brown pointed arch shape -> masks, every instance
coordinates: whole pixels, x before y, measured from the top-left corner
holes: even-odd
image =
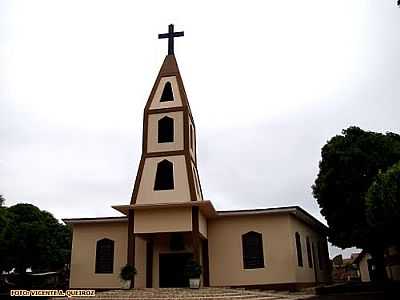
[[[158,121],[158,143],[162,143],[173,142],[174,140],[174,119],[168,116],[165,116],[159,120]]]
[[[172,87],[171,82],[167,81],[164,85],[163,91],[160,98],[160,102],[165,102],[174,101],[174,96]]]
[[[164,159],[157,164],[156,177],[155,176],[154,190],[170,190],[174,189],[174,180],[173,163],[166,159]]]

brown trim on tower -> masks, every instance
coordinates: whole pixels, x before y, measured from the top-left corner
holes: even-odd
[[[149,109],[147,112],[147,114],[158,114],[174,112],[180,112],[185,110],[186,109],[182,106],[179,106],[175,107],[164,108],[154,109]]]
[[[162,76],[160,76],[160,72],[157,77],[155,82],[151,91],[144,110],[145,114],[147,113],[151,104],[158,86],[161,80]],[[161,68],[160,71],[161,73]]]
[[[204,287],[209,287],[209,260],[208,245],[208,241],[209,240],[206,239],[202,240],[202,256],[203,274]]]
[[[154,244],[152,239],[151,238],[147,241],[146,248],[146,288],[152,288],[153,274],[153,256],[154,250],[153,252],[154,246]]]
[[[141,179],[142,177],[145,161],[145,159],[142,155],[139,166],[136,178],[135,179],[134,187],[133,192],[131,198],[131,204],[135,204],[136,202],[137,197]]]
[[[197,196],[195,188],[195,185],[192,166],[191,161],[191,156],[189,146],[190,148],[189,141],[189,119],[187,115],[187,111],[185,111],[184,114],[184,147],[186,166],[190,195],[191,201],[195,201],[197,200]]]
[[[199,246],[200,248],[200,243],[199,222],[199,209],[197,206],[193,206],[195,207],[192,207],[192,233],[193,253],[193,258],[196,262],[200,263],[200,251]]]
[[[196,173],[197,178],[200,191],[201,197],[201,199],[204,199],[203,195],[202,188],[199,175],[198,172],[197,166],[198,165],[194,164],[194,168]]]
[[[148,115],[145,111],[144,113],[143,120],[143,125],[142,148],[142,153],[146,153],[147,152],[148,140]]]
[[[134,211],[133,209],[129,209],[128,214],[128,239],[127,260],[127,264],[131,265],[131,266],[135,267],[135,244],[134,223]],[[135,287],[134,286],[134,276],[131,281],[131,288]]]
[[[183,150],[178,150],[174,151],[170,151],[150,152],[145,154],[144,157],[147,158],[157,157],[170,156],[175,156],[184,155],[187,153]]]

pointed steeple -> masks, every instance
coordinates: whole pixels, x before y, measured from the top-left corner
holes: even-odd
[[[164,60],[150,94],[149,98],[145,107],[146,111],[153,109],[162,108],[168,108],[181,106],[182,107],[187,108],[191,119],[193,119],[189,103],[180,72],[175,56],[176,55],[167,55]],[[162,85],[162,90],[157,90],[160,86],[160,82],[164,83],[165,79],[169,77],[173,78],[176,83],[175,87],[176,91],[174,91],[174,84],[172,81],[171,83],[173,94],[177,96],[178,100],[176,103],[167,103],[164,105],[159,106],[152,102],[160,102],[162,94],[164,90],[164,85]]]
[[[199,201],[203,200],[202,192],[197,169],[195,125],[175,55],[169,54],[165,58],[152,89],[144,110],[143,129],[143,141],[142,156],[132,195],[131,204],[181,203],[191,201]]]

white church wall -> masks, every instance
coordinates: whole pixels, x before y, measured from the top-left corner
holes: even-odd
[[[158,208],[160,209],[153,208],[149,210],[135,210],[134,229],[135,233],[153,233],[174,232],[178,232],[191,231],[192,225],[192,220],[191,207],[177,207],[173,208]]]
[[[127,222],[116,222],[114,223],[109,222],[105,223],[95,223],[73,224],[73,235],[71,259],[70,288],[121,288],[121,283],[119,276],[120,269],[126,264],[127,254]],[[109,274],[95,274],[96,241],[104,238],[108,238],[114,241],[114,256],[113,273]]]
[[[203,235],[204,238],[207,238],[208,236],[207,224],[207,220],[201,212],[199,210],[199,231],[201,235]]]
[[[294,263],[296,267],[296,274],[297,282],[302,283],[313,283],[316,279],[321,282],[325,282],[329,280],[329,271],[326,266],[321,270],[319,263],[318,255],[323,255],[318,253],[318,243],[323,240],[326,241],[325,237],[319,233],[309,225],[301,221],[293,216],[290,216],[291,232],[291,244],[294,249]],[[300,235],[302,251],[303,266],[298,266],[297,259],[297,255],[295,243],[295,234],[297,231]],[[312,248],[312,244],[314,244],[314,255],[311,250],[312,260],[312,267],[309,266],[307,250],[307,237],[309,237],[310,245],[310,250]],[[325,255],[328,256],[327,252]]]
[[[135,288],[145,288],[146,286],[146,240],[140,237],[141,236],[136,236],[135,239],[135,267],[137,271],[137,273],[135,276]]]
[[[252,215],[248,216],[224,217],[213,219],[209,219],[208,226],[210,281],[210,286],[217,286],[259,285],[295,282],[296,278],[295,269],[292,258],[290,243],[290,236],[289,219],[288,215]],[[257,269],[244,269],[243,265],[242,242],[242,235],[250,231],[255,231],[262,234],[264,258],[265,267]]]

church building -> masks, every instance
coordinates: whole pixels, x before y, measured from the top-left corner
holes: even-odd
[[[142,153],[130,203],[112,206],[123,215],[118,217],[62,219],[73,228],[70,281],[70,288],[121,288],[122,284],[119,278],[120,269],[127,264],[135,266],[137,272],[132,283],[133,288],[183,287],[188,286],[183,270],[187,259],[195,259],[202,267],[201,284],[205,286],[226,287],[251,287],[285,289],[311,286],[329,280],[330,272],[326,233],[327,227],[298,206],[248,210],[216,211],[211,201],[204,199],[198,171],[196,145],[196,127],[174,53],[174,37],[183,36],[183,32],[175,32],[170,24],[168,33],[159,35],[160,38],[168,38],[168,54],[164,60],[144,109]]]

